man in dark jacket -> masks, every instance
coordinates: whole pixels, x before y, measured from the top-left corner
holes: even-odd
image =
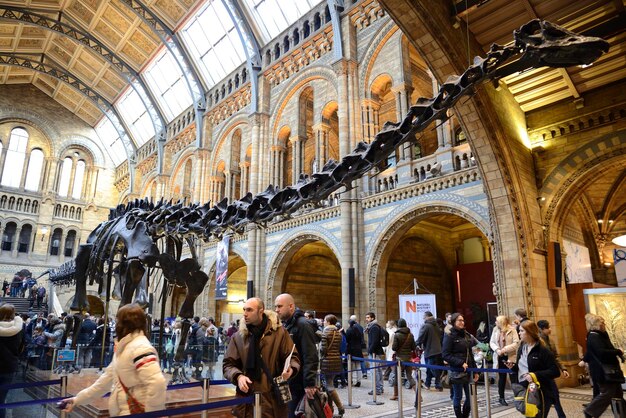
[[[365,332],[366,332],[368,336],[367,351],[370,358],[382,360],[386,360],[381,342],[381,333],[383,330],[376,320],[376,315],[372,312],[368,312],[365,317],[367,324]],[[383,392],[383,377],[382,368],[378,367],[375,370],[376,376],[376,394],[380,396]],[[369,394],[372,395],[374,391],[370,391]],[[378,364],[374,365],[378,366]]]
[[[350,320],[355,322],[355,327],[360,331],[361,339],[361,350],[365,350],[367,348],[365,344],[365,333],[363,328],[358,321],[356,315],[351,315]],[[367,373],[367,365],[365,361],[361,361],[360,364],[363,379],[367,379],[368,378]]]
[[[295,307],[295,299],[289,294],[284,293],[278,296],[275,300],[275,311],[292,338],[300,357],[302,373],[290,381],[290,387],[293,399],[289,404],[289,418],[295,417],[295,412],[299,402],[305,394],[309,399],[313,399],[316,392],[318,361],[318,351],[316,345],[316,337],[313,329],[308,322],[304,315],[303,311]]]
[[[92,349],[89,345],[94,337],[97,326],[95,322],[91,318],[88,313],[86,314],[81,324],[79,332],[77,338],[77,343],[80,347],[79,356],[79,360],[78,364],[82,367],[89,367],[91,363],[92,353]]]
[[[426,365],[442,366],[443,362],[442,357],[441,332],[436,319],[430,311],[424,312],[424,323],[421,327],[417,342],[417,345],[422,348]],[[440,379],[441,374],[441,370],[428,368],[426,372],[426,378],[425,385],[427,390],[429,390],[433,376],[435,380],[435,388],[438,392],[443,390]]]

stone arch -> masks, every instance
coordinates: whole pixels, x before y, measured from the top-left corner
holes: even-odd
[[[282,277],[293,255],[306,244],[315,241],[322,241],[334,254],[337,259],[341,261],[341,255],[339,243],[335,238],[326,233],[321,230],[317,231],[307,228],[308,229],[296,231],[294,234],[284,237],[285,244],[268,257],[269,261],[266,268],[267,274],[267,280],[265,286],[265,293],[261,295],[265,302],[272,306],[274,297],[278,295],[277,289],[282,289],[283,279],[278,277]]]
[[[214,168],[217,162],[223,159],[227,158],[227,156],[221,156],[222,148],[231,138],[232,134],[239,128],[242,132],[242,145],[245,141],[246,135],[244,135],[248,126],[248,118],[247,118],[232,122],[220,132],[219,136],[212,153],[209,167]]]
[[[359,64],[359,79],[361,83],[362,91],[369,90],[370,80],[372,68],[376,60],[382,49],[390,38],[400,29],[391,18],[389,21],[380,27],[375,36],[374,36],[369,44],[363,57]]]
[[[295,94],[299,94],[302,87],[314,80],[319,79],[326,81],[334,88],[335,98],[337,95],[337,77],[335,72],[326,66],[317,65],[309,68],[301,72],[295,77],[291,78],[289,82],[278,97],[274,102],[275,104],[270,112],[269,120],[274,122],[270,129],[272,136],[276,136],[279,127],[285,123],[281,123],[282,114],[286,106]]]
[[[366,276],[368,283],[368,310],[376,311],[378,300],[377,286],[382,274],[381,264],[386,250],[399,242],[405,232],[422,219],[432,214],[449,214],[461,217],[475,226],[492,242],[492,234],[490,225],[484,209],[475,208],[465,206],[465,202],[455,202],[442,199],[418,205],[406,203],[398,210],[394,210],[385,220],[380,222],[371,244],[366,247],[366,260],[371,260],[367,267]],[[494,270],[496,287],[501,288],[498,284],[504,278],[499,278]],[[504,290],[500,290],[495,298],[500,302]]]
[[[42,115],[34,111],[30,110],[19,109],[11,106],[0,107],[0,112],[3,116],[0,119],[0,124],[9,121],[14,121],[28,124],[34,127],[38,127],[44,132],[48,139],[60,138],[61,134],[57,127],[49,120]],[[52,146],[54,146],[54,142],[52,142]],[[51,151],[54,152],[53,148]]]
[[[90,138],[85,136],[73,134],[63,139],[62,144],[63,149],[67,149],[68,147],[75,146],[88,150],[89,154],[92,156],[93,162],[96,166],[104,167],[105,163],[105,153],[97,142]]]
[[[609,167],[613,170],[620,165],[626,169],[626,132],[619,132],[606,135],[588,143],[578,149],[566,158],[547,176],[541,194],[550,192],[547,203],[547,208],[544,214],[544,246],[547,241],[556,241],[560,240],[563,230],[567,210],[588,184],[596,180],[599,175]]]

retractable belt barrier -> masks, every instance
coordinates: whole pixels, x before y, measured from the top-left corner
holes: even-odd
[[[1,404],[0,409],[11,409],[28,406],[58,402],[68,398],[63,396],[54,398],[40,399],[10,403]],[[23,383],[9,384],[0,386],[0,390],[8,390],[29,387],[35,387],[53,385],[61,383],[61,379],[28,383]],[[169,391],[204,386],[202,381],[168,386],[166,390]],[[230,384],[232,383],[227,380],[217,380],[215,381],[210,381],[210,386]],[[110,392],[103,395],[103,399],[110,396]],[[252,403],[255,399],[250,396],[251,402],[239,402],[242,403]],[[201,409],[190,411],[191,412],[203,411]],[[167,411],[174,411],[177,409],[171,409]],[[188,411],[184,411],[180,413],[185,413]],[[238,403],[232,404],[237,406]],[[158,415],[149,415],[152,416],[160,416]],[[221,402],[228,402],[226,401],[218,401]],[[219,405],[214,408],[220,407]],[[145,414],[139,414],[142,416]],[[209,404],[213,405],[214,403]]]
[[[464,369],[454,367],[446,366],[431,365],[422,363],[406,362],[401,362],[402,365],[410,367],[424,368],[436,370],[457,371]],[[363,361],[383,364],[383,366],[367,367],[367,370],[384,367],[392,366],[396,365],[396,361],[390,361],[372,358],[351,357],[352,361]],[[478,368],[468,368],[464,370],[468,372],[486,373],[507,373],[511,374],[516,372],[510,369]],[[347,356],[342,356],[342,359],[347,359]]]

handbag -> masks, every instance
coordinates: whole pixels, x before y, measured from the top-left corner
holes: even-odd
[[[145,413],[145,405],[140,402],[130,393],[129,389],[125,386],[121,380],[121,379],[118,373],[118,380],[127,396],[127,402],[129,409],[131,415],[136,414]]]
[[[602,367],[602,368],[606,382],[613,383],[625,383],[626,380],[620,366],[616,365],[606,364],[603,362],[591,351],[592,355],[595,359]]]
[[[542,391],[539,383],[534,373],[529,373],[533,380],[533,382],[529,383],[528,387],[515,383],[512,384],[512,389],[514,393],[514,402],[516,409],[526,417],[536,417],[543,405],[544,400]]]

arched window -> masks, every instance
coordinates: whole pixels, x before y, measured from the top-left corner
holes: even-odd
[[[61,242],[62,235],[62,231],[60,228],[56,228],[58,229],[55,229],[51,238],[50,245],[50,255],[54,256],[59,255],[59,249]]]
[[[64,205],[62,211],[62,215],[60,215],[64,218],[67,218],[68,216],[68,206],[66,205]]]
[[[67,257],[71,257],[73,253],[74,245],[75,247],[76,235],[76,231],[72,230],[68,232],[65,243],[64,254]]]
[[[9,210],[13,210],[15,205],[15,197],[11,196],[9,199],[8,208]]]
[[[63,162],[60,179],[59,187],[58,192],[59,196],[65,197],[68,195],[72,166],[72,160],[70,157],[66,157]]]
[[[13,242],[15,237],[17,226],[15,222],[8,222],[5,227],[2,242],[2,251],[12,251]]]
[[[76,199],[80,199],[82,194],[82,190],[85,168],[85,163],[83,160],[79,160],[76,166],[72,195],[72,198]]]
[[[44,157],[42,150],[38,149],[33,149],[31,152],[28,167],[25,185],[26,190],[34,191],[38,191],[43,167]]]
[[[18,253],[28,253],[29,249],[32,232],[32,226],[29,224],[27,224],[22,227],[19,238],[18,245]]]
[[[57,217],[61,215],[61,205],[59,204],[58,203],[55,207],[54,216]]]
[[[0,198],[0,209],[2,209],[6,208],[7,201],[7,197],[8,196],[4,195]]]
[[[32,208],[32,212],[33,214],[37,214],[38,212],[38,201],[33,201]]]
[[[26,199],[24,205],[24,212],[30,213],[31,205],[31,201],[30,199]]]
[[[70,207],[69,213],[69,217],[72,219],[74,219],[75,215],[75,209],[72,205],[72,207]]]
[[[23,201],[22,197],[17,199],[16,210],[18,211],[22,211]]]
[[[76,214],[76,218],[77,220],[81,220],[81,215],[82,217],[81,211],[82,213],[81,208],[77,208]]]
[[[14,187],[19,187],[20,185],[24,163],[26,149],[29,136],[27,131],[22,128],[14,128],[11,133],[8,150],[7,151],[4,169],[2,175],[1,183],[3,186]]]

